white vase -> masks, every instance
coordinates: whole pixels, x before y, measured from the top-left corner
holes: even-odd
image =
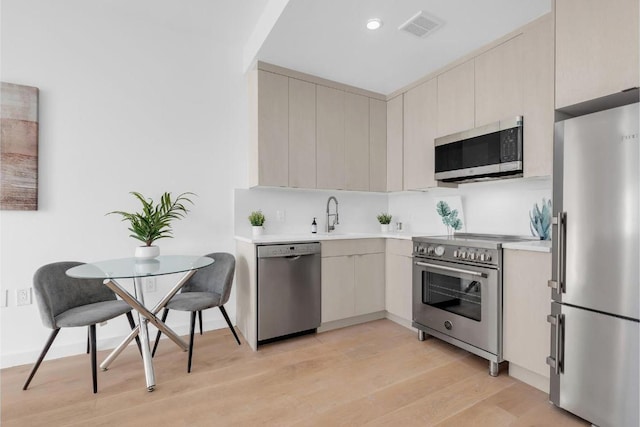
[[[135,252],[135,257],[139,259],[152,259],[158,257],[160,253],[159,247],[154,245],[150,246],[142,246],[136,247]]]
[[[255,237],[253,238],[262,236],[264,228],[262,227],[264,226],[252,226],[252,236]]]
[[[388,233],[389,231],[389,224],[381,224],[381,232],[384,233]]]

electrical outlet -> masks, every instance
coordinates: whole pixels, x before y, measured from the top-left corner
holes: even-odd
[[[5,289],[0,291],[0,307],[7,307],[8,305],[8,290]]]
[[[283,222],[285,221],[286,217],[286,211],[284,210],[277,210],[276,215],[278,221]]]
[[[29,305],[32,303],[31,298],[31,288],[25,288],[23,289],[18,289],[16,292],[16,305],[18,306]]]
[[[157,287],[156,280],[154,277],[148,277],[144,279],[144,291],[147,293],[152,293],[157,291]]]

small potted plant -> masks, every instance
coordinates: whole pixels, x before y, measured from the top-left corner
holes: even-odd
[[[180,194],[173,200],[170,192],[165,192],[161,197],[159,203],[155,204],[153,200],[145,198],[141,193],[135,192],[130,192],[142,203],[142,211],[132,213],[121,211],[114,211],[107,214],[118,214],[122,216],[122,221],[129,221],[130,226],[128,229],[132,234],[129,236],[144,243],[144,245],[136,248],[135,254],[136,258],[145,259],[152,259],[158,256],[160,252],[158,247],[152,244],[157,240],[163,238],[173,238],[172,234],[171,221],[184,218],[188,210],[184,203],[193,203],[188,197],[195,194],[188,192]]]
[[[392,219],[392,215],[386,213],[382,213],[378,215],[377,214],[377,219],[381,225],[381,232],[385,233],[390,231],[389,230],[389,225]]]
[[[252,211],[248,218],[252,226],[252,233],[253,237],[257,237],[262,235],[263,231],[263,225],[265,221],[265,217],[260,210],[257,211]]]

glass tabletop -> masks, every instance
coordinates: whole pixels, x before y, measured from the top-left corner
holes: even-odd
[[[115,279],[120,278],[128,278],[156,276],[184,272],[205,267],[212,264],[215,261],[211,258],[199,256],[166,255],[144,260],[133,257],[129,258],[115,259],[83,264],[69,269],[65,272],[68,276],[76,278],[99,278],[104,279],[111,278]]]

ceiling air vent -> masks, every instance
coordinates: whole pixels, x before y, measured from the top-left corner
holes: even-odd
[[[431,15],[427,14],[422,11],[420,11],[399,27],[399,29],[419,37],[423,38],[430,34],[443,25],[443,21]]]

